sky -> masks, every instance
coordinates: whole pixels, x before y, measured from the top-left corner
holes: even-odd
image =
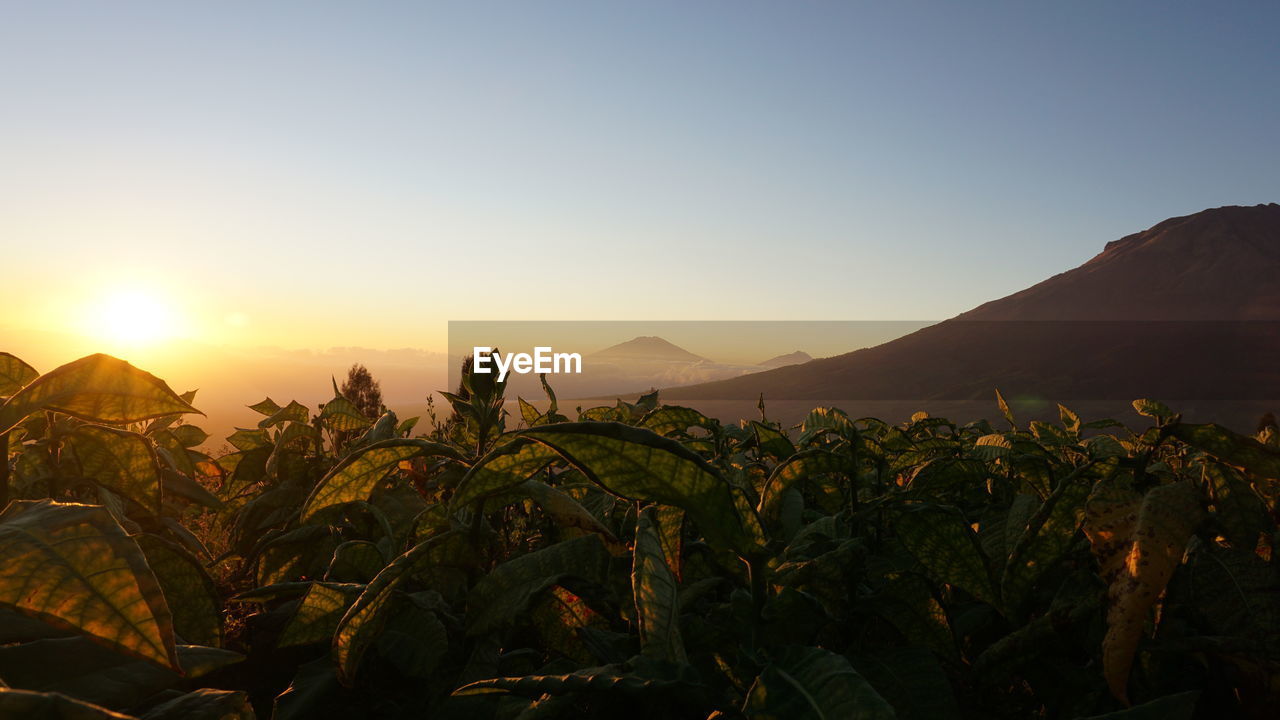
[[[449,320],[893,320],[946,318],[1075,266],[1116,238],[1207,207],[1280,201],[1280,43],[1280,7],[1273,3],[1107,2],[696,2],[67,3],[0,2],[0,300],[9,311],[0,326],[77,336],[82,347],[181,338],[224,346],[443,348]]]

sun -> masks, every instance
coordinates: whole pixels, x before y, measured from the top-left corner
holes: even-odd
[[[120,345],[133,346],[149,345],[175,337],[178,328],[176,308],[173,303],[144,288],[129,287],[110,290],[92,305],[89,313],[90,331],[100,338]]]

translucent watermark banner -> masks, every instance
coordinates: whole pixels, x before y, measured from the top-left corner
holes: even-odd
[[[817,405],[836,405],[850,412],[894,416],[952,408],[974,418],[996,415],[994,399],[997,388],[1017,408],[1036,416],[1056,414],[1058,403],[1113,413],[1140,398],[1154,398],[1193,415],[1228,414],[1237,423],[1275,409],[1280,395],[1280,323],[1227,321],[952,321],[456,321],[449,324],[450,385],[457,388],[464,361],[480,352],[476,369],[505,379],[509,399],[544,400],[543,376],[559,398],[573,406],[597,405],[658,390],[663,402],[688,405],[724,416],[756,414],[760,398],[788,416]]]

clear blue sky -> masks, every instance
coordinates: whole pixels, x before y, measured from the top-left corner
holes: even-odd
[[[1280,7],[1273,3],[1107,2],[670,2],[6,3],[0,16],[0,231],[6,257],[6,304],[59,282],[93,289],[119,282],[154,285],[212,340],[289,345],[429,346],[442,339],[447,319],[922,319],[947,317],[1076,265],[1119,236],[1210,206],[1280,201]],[[55,324],[99,290],[85,290],[41,319]]]

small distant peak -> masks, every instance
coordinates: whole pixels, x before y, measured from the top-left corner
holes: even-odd
[[[759,363],[759,366],[772,369],[785,366],[802,364],[813,360],[815,358],[803,351],[798,350],[791,353],[777,356]]]

